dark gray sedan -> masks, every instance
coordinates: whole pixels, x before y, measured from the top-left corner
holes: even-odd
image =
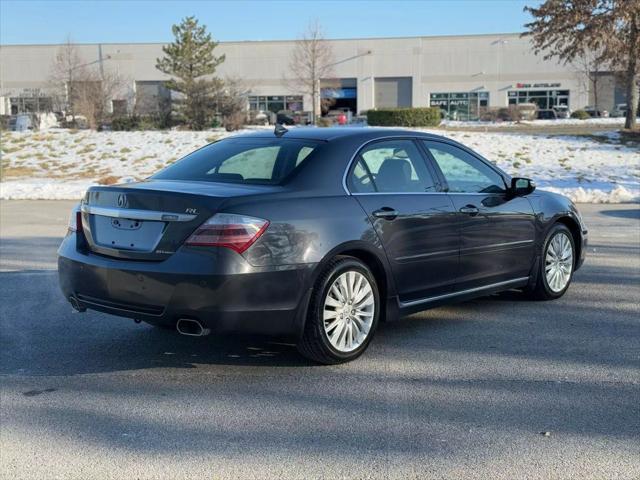
[[[59,250],[59,275],[62,291],[76,310],[83,311],[88,308],[174,329],[189,336],[235,332],[285,337],[295,342],[302,354],[323,364],[353,360],[367,348],[379,322],[434,306],[510,289],[520,289],[536,300],[562,297],[584,258],[588,233],[574,204],[565,197],[537,190],[530,179],[512,178],[472,150],[444,137],[402,130],[370,129],[279,129],[229,138],[203,147],[141,183],[91,187],[71,217],[68,233]]]

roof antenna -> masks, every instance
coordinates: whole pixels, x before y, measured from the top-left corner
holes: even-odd
[[[275,126],[274,132],[275,136],[279,138],[289,131],[285,126],[279,123],[276,123]]]

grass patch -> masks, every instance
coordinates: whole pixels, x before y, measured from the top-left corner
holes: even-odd
[[[95,144],[89,144],[80,149],[75,153],[80,154],[86,154],[90,153],[94,151],[96,146]]]
[[[0,169],[0,178],[9,178],[30,177],[39,171],[33,167],[27,166],[7,166]]]
[[[132,150],[126,147],[125,147],[121,149],[120,152],[121,153],[123,154],[130,153]]]
[[[147,155],[134,160],[134,163],[137,164],[141,163],[154,158],[154,156],[148,155]]]
[[[3,146],[1,149],[4,154],[9,154],[17,152],[21,150],[22,150],[23,147],[21,146],[17,146],[13,147]]]
[[[101,185],[112,185],[118,183],[120,179],[120,177],[110,175],[97,179],[97,183]]]

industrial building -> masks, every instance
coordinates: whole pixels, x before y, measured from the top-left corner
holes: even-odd
[[[594,91],[586,74],[577,67],[547,60],[535,55],[529,40],[517,34],[492,34],[486,35],[438,36],[329,40],[334,56],[333,78],[320,83],[321,97],[333,99],[333,108],[348,108],[356,114],[373,108],[438,106],[451,118],[462,120],[477,119],[483,108],[533,102],[543,109],[566,104],[572,111],[594,103]],[[226,54],[226,61],[218,68],[217,76],[242,78],[251,88],[247,106],[253,110],[312,110],[311,98],[291,88],[289,62],[296,41],[248,41],[244,42],[221,42],[216,51],[217,55]],[[163,86],[168,77],[155,68],[157,58],[162,56],[162,43],[123,44],[79,44],[77,48],[83,60],[104,71],[113,70],[126,80],[127,88],[114,97],[111,107],[116,111],[131,111],[133,101],[152,111],[161,101],[171,100],[171,93]],[[0,114],[45,111],[55,108],[50,90],[50,73],[59,45],[2,45],[0,49]],[[625,92],[612,73],[602,72],[597,83],[599,109],[612,110],[616,104],[625,102]]]

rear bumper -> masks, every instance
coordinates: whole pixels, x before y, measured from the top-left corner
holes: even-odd
[[[253,267],[240,256],[227,249],[208,249],[200,247],[183,247],[168,259],[160,262],[147,262],[120,260],[76,250],[74,235],[64,239],[58,253],[58,271],[61,290],[67,299],[77,302],[77,306],[129,318],[139,319],[152,324],[174,325],[179,318],[196,319],[213,333],[244,333],[297,338],[301,330],[308,300],[314,264],[260,268]]]

